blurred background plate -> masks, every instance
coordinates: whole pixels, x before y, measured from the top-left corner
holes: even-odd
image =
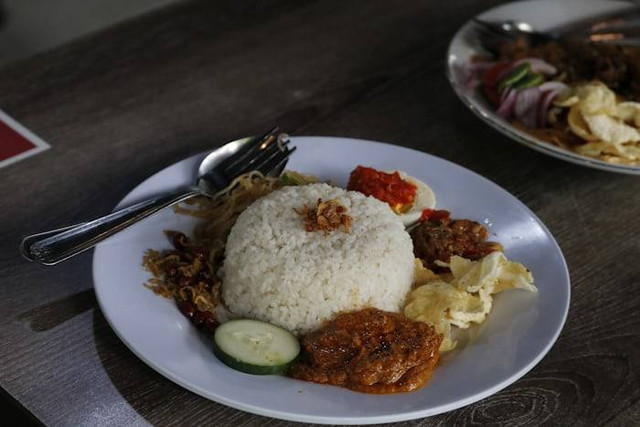
[[[640,174],[640,166],[616,164],[589,157],[552,145],[516,128],[495,113],[495,109],[476,91],[467,91],[462,67],[466,64],[473,55],[485,53],[474,34],[473,25],[469,20],[456,34],[449,45],[447,60],[447,76],[454,90],[463,103],[467,106],[484,121],[508,137],[526,146],[551,156],[580,165],[613,172],[632,174]],[[529,1],[515,2],[499,6],[484,12],[476,17],[488,21],[518,20],[530,23],[537,30],[544,31],[576,20],[638,6],[628,2],[600,0],[533,0]]]

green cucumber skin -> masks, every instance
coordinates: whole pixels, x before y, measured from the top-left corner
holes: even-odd
[[[514,89],[519,90],[525,89],[538,86],[544,82],[544,77],[540,74],[531,74],[523,79],[522,79],[513,86]]]
[[[519,65],[506,76],[498,83],[498,88],[500,91],[505,89],[514,85],[523,79],[529,74],[530,74],[531,68],[530,64],[527,62]]]
[[[213,343],[213,349],[214,353],[222,363],[235,370],[249,374],[256,375],[276,375],[281,374],[288,370],[291,365],[297,360],[298,356],[291,361],[285,364],[272,366],[248,364],[237,359],[227,354],[219,348],[214,338]]]

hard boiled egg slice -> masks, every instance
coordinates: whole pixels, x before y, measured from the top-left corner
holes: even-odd
[[[397,172],[403,180],[412,184],[416,187],[416,193],[413,204],[409,210],[404,213],[399,214],[406,228],[419,220],[423,210],[436,208],[436,198],[434,192],[426,183],[411,176],[402,171],[386,171],[386,173],[392,173]]]

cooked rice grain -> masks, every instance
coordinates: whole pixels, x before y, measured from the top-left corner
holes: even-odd
[[[229,236],[226,248],[226,259],[221,270],[223,299],[227,307],[236,315],[263,320],[283,327],[295,333],[303,334],[320,326],[323,321],[333,318],[337,313],[369,307],[398,312],[413,281],[414,263],[412,242],[401,221],[392,211],[387,204],[357,192],[350,192],[324,184],[313,184],[296,187],[286,187],[272,193],[252,204],[240,215]],[[307,232],[298,212],[306,206],[315,206],[320,198],[324,200],[338,199],[352,219],[350,231],[346,232],[341,228],[328,232]]]

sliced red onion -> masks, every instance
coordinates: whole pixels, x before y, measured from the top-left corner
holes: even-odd
[[[508,96],[510,92],[514,91],[516,90],[510,87],[506,87],[500,94],[501,96],[500,101],[500,103],[501,105]]]
[[[556,91],[559,93],[570,89],[569,88],[566,84],[556,81],[549,81],[544,83],[537,87],[543,92],[548,91]]]
[[[499,116],[507,120],[511,118],[513,114],[516,101],[519,92],[513,89],[508,89],[503,93],[501,103],[499,107],[496,112]]]
[[[520,90],[515,103],[514,113],[516,118],[522,122],[527,127],[535,128],[537,124],[538,103],[540,102],[541,94],[540,90],[536,87]]]
[[[515,67],[525,62],[529,63],[533,72],[537,73],[541,73],[547,75],[552,75],[557,72],[557,68],[541,59],[537,58],[525,58],[515,62],[512,67]]]
[[[468,93],[471,92],[476,89],[479,84],[480,84],[480,80],[475,72],[471,72],[467,77],[466,75],[465,84],[464,82],[465,88],[465,89]]]
[[[538,123],[539,127],[547,127],[547,119],[549,108],[554,99],[560,94],[564,92],[570,88],[566,85],[559,82],[548,82],[538,87],[543,93],[539,107],[538,114]],[[543,89],[543,87],[549,88],[547,90]]]
[[[480,84],[480,80],[479,75],[495,65],[495,62],[481,62],[473,63],[470,62],[462,64],[462,67],[463,77],[465,81],[465,90],[469,92],[473,91]]]
[[[478,74],[484,72],[495,65],[495,62],[480,62],[476,63],[466,62],[459,65],[462,72],[462,75],[466,81],[468,81],[473,78],[478,76]]]
[[[464,90],[467,95],[469,95],[473,93],[479,85],[480,84],[480,80],[478,78],[472,77],[465,82],[464,83]]]
[[[547,112],[552,101],[557,95],[557,93],[553,91],[548,91],[546,92],[542,92],[541,99],[538,106],[537,119],[537,127],[543,128],[546,127],[547,121]]]

